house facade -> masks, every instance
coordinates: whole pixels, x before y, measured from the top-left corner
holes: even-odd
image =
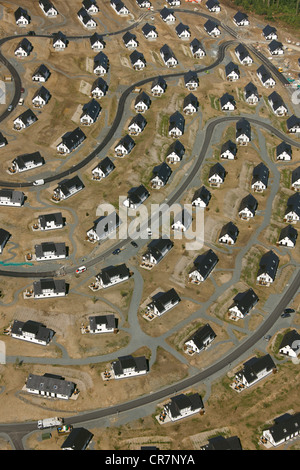
[[[36,344],[47,346],[50,342],[55,334],[53,330],[48,328],[41,323],[31,320],[24,321],[14,320],[11,330],[11,337],[13,338],[22,340]]]
[[[69,400],[74,393],[76,389],[76,384],[73,382],[65,380],[63,377],[55,375],[49,374],[45,374],[41,376],[34,374],[29,374],[25,386],[26,392],[41,396],[45,398],[52,398]]]
[[[119,357],[117,361],[112,362],[111,367],[113,374],[115,379],[119,379],[132,377],[144,375],[149,371],[148,361],[145,356],[135,357],[130,355]]]
[[[0,205],[16,207],[19,207],[23,206],[25,199],[25,195],[23,192],[15,190],[7,189],[0,189]]]
[[[197,353],[198,354],[203,351],[207,349],[212,342],[217,336],[209,324],[207,324],[201,327],[193,334],[188,338],[184,345],[185,352],[189,354]]]
[[[62,279],[44,278],[40,280],[33,282],[33,294],[35,299],[40,299],[56,297],[62,297],[66,296],[67,292],[67,288],[65,280]]]
[[[172,397],[169,403],[164,406],[164,410],[172,422],[173,421],[177,421],[180,419],[188,417],[196,414],[201,412],[203,415],[204,411],[204,405],[201,397],[198,393],[194,393],[196,394],[186,395],[182,394]]]

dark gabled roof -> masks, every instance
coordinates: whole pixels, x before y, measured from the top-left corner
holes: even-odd
[[[41,227],[45,227],[48,221],[49,222],[50,222],[54,220],[56,225],[62,225],[63,223],[63,218],[61,213],[53,213],[51,214],[40,215],[39,217],[39,220]]]
[[[209,338],[214,339],[216,336],[216,334],[208,323],[207,324],[201,327],[193,334],[188,338],[186,342],[191,341],[193,341],[200,351],[202,349],[204,344],[208,337]]]
[[[174,244],[170,239],[161,237],[162,238],[152,240],[148,245],[148,252],[146,253],[151,253],[152,256],[158,261],[163,258],[163,254],[166,250],[168,251],[172,248]]]
[[[130,55],[129,57],[132,65],[133,65],[138,61],[140,60],[141,61],[145,64],[146,62],[143,54],[140,52],[136,50],[134,50]]]
[[[124,43],[126,44],[133,39],[134,40],[136,41],[136,35],[132,33],[129,31],[127,31],[123,36],[122,38]]]
[[[175,153],[180,157],[182,157],[183,156],[185,152],[185,148],[183,144],[178,140],[175,140],[169,147],[167,151],[167,155],[169,155],[174,152]]]
[[[157,176],[165,183],[167,182],[172,172],[171,168],[167,165],[168,164],[164,162],[159,165],[155,166],[153,169],[153,174],[152,178]]]
[[[193,271],[196,269],[204,279],[206,279],[219,260],[218,256],[210,249],[203,253],[204,254],[198,256],[194,262],[194,268],[191,270]]]
[[[235,436],[230,437],[226,438],[225,437],[220,435],[212,438],[208,440],[208,444],[202,447],[202,449],[207,450],[242,450],[241,442],[240,441],[239,437]]]
[[[166,89],[167,85],[166,80],[161,76],[155,77],[151,85],[151,89],[156,86],[158,85],[159,86],[164,90]]]
[[[61,449],[67,448],[71,448],[76,451],[79,450],[84,450],[91,439],[92,439],[93,435],[91,432],[86,429],[82,427],[78,428],[72,429],[71,433],[70,433],[61,446]]]
[[[169,15],[174,13],[173,10],[170,9],[166,7],[164,7],[160,12],[160,16],[164,19],[166,19]]]
[[[236,53],[238,53],[239,57],[239,58],[241,61],[245,58],[247,57],[251,57],[249,53],[244,45],[240,43],[235,49]]]
[[[116,11],[120,11],[125,5],[124,4],[121,0],[111,0],[110,3],[115,5],[116,9]]]
[[[83,7],[77,12],[78,17],[81,16],[82,21],[85,25],[86,24],[91,20],[94,21],[96,20],[93,20],[87,10]]]
[[[62,141],[65,146],[69,149],[71,149],[79,143],[83,138],[83,141],[86,137],[82,130],[78,127],[77,128],[70,132],[68,132],[62,136]]]
[[[244,316],[249,313],[249,312],[256,304],[259,300],[259,299],[255,292],[251,288],[247,290],[247,291],[239,293],[234,297],[234,304]]]
[[[132,119],[129,124],[129,127],[134,124],[138,125],[142,130],[145,126],[147,122],[145,118],[142,114],[138,113],[132,118]]]
[[[32,110],[28,109],[20,115],[17,117],[25,124],[26,124],[31,121],[37,121],[37,117],[36,116],[33,112]]]
[[[111,168],[114,169],[115,167],[114,163],[108,158],[110,157],[105,157],[105,158],[101,160],[101,162],[96,166],[99,168],[106,174],[107,170]]]
[[[295,329],[287,332],[282,339],[281,343],[280,344],[279,349],[283,348],[287,346],[288,346],[292,347],[293,343],[297,341],[300,346],[300,335]]]
[[[130,356],[132,355],[128,355],[126,356],[122,356],[118,358],[118,360],[113,362],[112,365],[114,371],[116,375],[123,374],[124,370],[125,369],[129,368],[133,368],[136,372],[148,371],[149,369],[148,361],[145,356],[136,357]]]
[[[90,329],[94,330],[98,324],[105,324],[107,328],[115,328],[116,324],[116,319],[114,315],[108,315],[99,315],[91,316],[89,317]]]
[[[285,440],[293,435],[294,436],[299,433],[300,421],[300,412],[293,415],[286,414],[282,419],[277,419],[272,427],[269,428],[269,431],[273,438],[275,442],[280,442],[283,440]]]
[[[292,176],[291,180],[292,184],[299,180],[300,178],[300,166],[297,167],[297,168],[292,171]]]
[[[169,119],[169,131],[175,127],[179,129],[183,132],[185,123],[185,120],[182,114],[177,111],[171,115]]]
[[[107,55],[102,51],[101,50],[94,58],[94,66],[102,65],[105,68],[107,68],[109,60],[108,59]]]
[[[77,189],[82,188],[84,188],[84,184],[83,183],[77,175],[69,179],[66,179],[62,181],[59,183],[58,184],[59,189],[64,193],[62,194],[68,195],[70,191],[71,188],[76,187]]]
[[[290,196],[287,202],[287,208],[285,214],[289,213],[291,211],[295,212],[300,218],[300,193],[293,194],[295,195]]]
[[[271,41],[268,46],[269,50],[272,52],[278,49],[283,49],[283,44],[275,39]]]
[[[293,115],[289,117],[286,122],[288,130],[294,127],[300,127],[300,118],[295,115]]]
[[[3,136],[2,132],[0,132],[0,144],[2,144],[7,145],[7,141],[6,137]]]
[[[214,175],[216,174],[220,176],[224,181],[226,173],[226,172],[224,167],[218,162],[210,168],[209,174],[209,178]]]
[[[215,28],[218,28],[218,24],[215,22],[209,19],[204,25],[204,28],[208,33],[212,32]]]
[[[53,33],[53,45],[56,41],[61,40],[66,46],[68,41],[66,35],[60,31],[56,32],[58,33]]]
[[[252,180],[251,184],[253,184],[260,181],[261,182],[267,187],[269,175],[269,170],[262,162],[256,166],[253,170]]]
[[[222,154],[228,150],[229,151],[235,156],[237,153],[237,147],[236,143],[232,142],[230,139],[224,143],[221,148],[221,154]]]
[[[32,50],[33,47],[31,43],[27,38],[23,38],[19,43],[16,49],[21,48],[28,53]]]
[[[176,58],[173,52],[170,47],[166,44],[165,44],[161,47],[160,52],[162,54],[163,54],[165,62],[171,58]]]
[[[220,103],[222,108],[230,102],[230,103],[234,105],[236,104],[235,100],[233,96],[226,92],[220,99]]]
[[[96,32],[90,37],[90,44],[92,45],[99,41],[100,42],[105,46],[105,42],[103,38],[103,36]]]
[[[189,31],[189,26],[184,24],[181,21],[175,28],[176,33],[179,35],[184,31]]]
[[[33,74],[33,76],[36,75],[40,75],[46,78],[50,73],[49,69],[43,64],[41,64],[35,71]]]
[[[191,41],[190,46],[191,48],[193,53],[197,52],[198,50],[199,49],[200,49],[205,52],[202,44],[197,38],[195,38]]]
[[[93,83],[92,86],[92,91],[97,87],[104,93],[106,92],[108,88],[108,84],[107,83],[102,77],[98,77]]]
[[[240,73],[238,65],[231,61],[225,67],[225,72],[227,77],[232,71],[235,71],[240,77]]]
[[[165,292],[161,292],[153,298],[153,302],[152,302],[158,310],[159,312],[163,312],[165,310],[165,306],[170,302],[174,304],[181,301],[181,300],[179,296],[174,288],[171,288],[171,289]]]
[[[201,396],[197,393],[196,393],[192,395],[186,395],[182,394],[172,397],[170,402],[167,406],[173,418],[177,418],[176,417],[181,415],[181,410],[184,410],[186,408],[191,408],[192,411],[200,408],[204,408],[203,402]]]
[[[279,263],[279,259],[277,255],[271,250],[270,251],[264,254],[261,259],[259,265],[259,269],[257,275],[258,276],[259,276],[264,273],[268,274],[273,280],[275,279],[277,270]]]
[[[202,186],[202,187],[195,191],[194,195],[193,196],[192,201],[194,201],[199,198],[207,205],[209,202],[211,198],[211,194],[209,190],[204,186]]]
[[[284,106],[287,110],[287,108],[280,95],[275,91],[274,91],[268,96],[268,100],[269,102],[272,101],[273,103],[273,109],[275,110],[282,106]]]
[[[266,355],[261,357],[256,358],[256,357],[251,359],[245,363],[242,372],[248,383],[251,383],[257,379],[260,372],[266,369],[266,371],[270,371],[275,368],[276,368],[275,364],[273,360],[269,354]]]
[[[292,153],[292,149],[291,145],[287,143],[284,141],[282,141],[276,148],[276,156],[278,157],[281,153],[285,152],[288,153],[291,157]]]
[[[247,208],[254,214],[256,209],[257,209],[258,204],[257,201],[252,194],[248,194],[247,196],[243,198],[240,204],[239,208],[239,212],[246,208]]]
[[[256,86],[251,82],[249,82],[244,88],[245,95],[246,99],[253,94],[259,97],[259,94]]]
[[[39,96],[46,101],[50,98],[50,92],[43,86],[41,86],[34,94],[32,99],[37,98],[35,97]]]
[[[215,6],[221,5],[220,4],[218,0],[207,0],[206,5],[208,9],[213,8]]]
[[[36,164],[40,164],[38,163],[44,164],[45,162],[44,158],[41,156],[40,152],[37,151],[29,154],[25,154],[17,156],[13,161],[14,162],[16,162],[19,168],[25,168],[27,162],[33,162]]]
[[[275,27],[268,25],[266,25],[263,29],[262,31],[264,36],[266,37],[275,32],[276,33],[277,31]]]
[[[184,99],[183,105],[183,109],[190,104],[191,104],[197,109],[199,105],[198,99],[194,94],[190,93]]]
[[[144,103],[149,107],[151,103],[151,100],[149,96],[143,91],[137,96],[137,97],[135,101],[135,105],[136,105],[142,101]]]
[[[190,70],[184,74],[184,79],[185,85],[191,82],[194,83],[199,83],[199,80],[196,72],[191,70]]]
[[[225,235],[227,234],[233,239],[234,243],[237,239],[239,232],[238,228],[230,221],[222,227],[222,228],[219,235],[219,239]]]
[[[56,11],[56,9],[53,5],[49,0],[39,0],[39,3],[43,5],[45,12],[49,11],[51,8],[55,8]]]
[[[100,274],[98,274],[102,279],[104,284],[108,284],[113,277],[118,276],[121,278],[125,278],[129,276],[129,270],[125,263],[119,265],[113,266],[109,266],[102,269]]]
[[[241,118],[236,124],[236,137],[240,137],[239,136],[244,134],[248,136],[250,140],[251,136],[251,127],[249,121],[244,118]]]
[[[248,15],[247,14],[240,11],[238,11],[234,16],[235,21],[238,23],[239,23],[245,19],[248,19]]]
[[[147,23],[142,27],[142,31],[144,35],[148,35],[152,30],[156,31],[156,27],[153,25],[149,25],[151,24]]]
[[[27,18],[25,19],[30,20],[30,17],[26,9],[19,7],[14,13],[14,14],[16,21],[20,19],[22,17]]]
[[[132,204],[139,204],[145,197],[149,197],[150,194],[149,193],[147,189],[142,185],[139,186],[132,189],[128,191],[128,198]]]
[[[93,99],[91,100],[83,106],[82,110],[83,112],[81,116],[86,115],[86,114],[92,118],[95,121],[100,112],[101,108],[100,104],[94,99]]]
[[[9,239],[11,235],[9,232],[4,229],[0,228],[0,245],[1,245]]]
[[[121,138],[117,145],[117,146],[121,145],[125,147],[124,148],[128,150],[129,148],[130,150],[131,146],[135,144],[134,140],[132,139],[130,135],[126,134],[125,136]]]
[[[279,241],[282,240],[287,237],[290,240],[295,244],[298,236],[298,232],[297,231],[292,225],[288,225],[281,230],[279,237]]]
[[[269,72],[264,65],[261,65],[257,70],[257,74],[259,74],[261,75],[261,79],[263,83],[264,83],[271,78],[272,78],[272,76]]]

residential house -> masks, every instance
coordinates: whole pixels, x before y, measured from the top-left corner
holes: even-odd
[[[2,133],[1,131],[0,134],[0,148],[5,147],[8,143],[6,138]]]
[[[233,20],[233,21],[236,25],[237,26],[247,26],[251,23],[249,23],[248,15],[240,11],[239,11],[234,15]]]
[[[275,447],[284,444],[290,440],[299,437],[300,421],[300,414],[299,412],[291,416],[288,412],[283,416],[273,421],[275,424],[269,428],[263,431],[261,439],[262,443],[269,443]]]
[[[86,137],[82,130],[78,127],[77,128],[70,132],[65,133],[62,137],[62,141],[57,145],[57,152],[64,155],[69,154],[81,145],[82,143],[86,138]]]
[[[22,27],[24,27],[30,24],[31,19],[29,14],[28,14],[27,10],[21,7],[19,7],[14,13],[16,25]]]
[[[80,21],[85,28],[90,29],[94,29],[97,27],[97,23],[96,22],[90,15],[87,10],[83,7],[77,12],[77,16]]]
[[[58,16],[58,12],[57,10],[52,3],[48,0],[39,0],[39,5],[42,10],[47,17],[49,18],[53,18]]]
[[[274,79],[263,64],[257,70],[256,72],[259,79],[264,87],[268,88],[272,88],[276,85],[276,81]]]
[[[117,145],[116,145],[114,149],[116,158],[117,157],[123,157],[129,154],[132,150],[135,145],[135,143],[133,139],[127,134],[125,136],[121,138]]]
[[[143,267],[149,267],[151,268],[158,264],[167,254],[173,247],[174,243],[170,239],[161,237],[162,238],[152,240],[147,247],[147,251],[143,254],[142,259],[143,261],[141,265]]]
[[[199,104],[198,99],[196,96],[191,93],[184,98],[183,107],[183,112],[187,115],[191,115],[197,112]]]
[[[193,91],[197,89],[199,85],[199,80],[196,72],[191,70],[184,74],[184,81],[185,85],[188,90]]]
[[[288,248],[293,248],[295,247],[298,234],[297,230],[291,225],[288,225],[281,230],[278,240],[277,244],[281,246],[290,247]]]
[[[192,201],[192,206],[196,207],[200,207],[204,208],[207,207],[211,198],[211,194],[208,189],[204,186],[202,186],[202,187],[196,190],[193,196]]]
[[[274,282],[276,275],[279,263],[279,257],[271,250],[262,256],[259,264],[259,268],[256,279],[259,285],[268,286]]]
[[[137,5],[141,8],[145,8],[150,9],[151,5],[151,2],[148,0],[136,0]]]
[[[106,81],[101,77],[99,77],[93,82],[91,90],[91,96],[96,99],[99,99],[106,95],[108,89],[108,85]]]
[[[35,81],[42,82],[46,82],[50,76],[51,74],[49,69],[43,64],[41,64],[35,71],[32,76],[32,80]]]
[[[41,86],[34,94],[32,100],[33,106],[36,108],[41,108],[46,105],[49,101],[51,97],[51,95],[49,91],[43,86]]]
[[[119,357],[116,361],[113,361],[111,365],[111,369],[113,373],[115,379],[119,379],[137,376],[144,375],[149,371],[149,365],[148,361],[145,356],[135,357],[131,355]]]
[[[108,157],[103,158],[101,161],[92,171],[92,179],[101,181],[100,180],[107,177],[115,168],[115,166],[113,162]]]
[[[134,48],[138,47],[138,42],[136,38],[136,35],[132,33],[129,31],[128,31],[122,36],[123,42],[126,48],[131,48],[136,49]]]
[[[182,114],[177,111],[171,115],[169,119],[169,124],[168,135],[175,138],[179,137],[183,135],[184,131],[185,120]]]
[[[179,296],[174,288],[173,288],[165,292],[160,292],[152,297],[152,301],[148,304],[146,308],[147,312],[150,312],[157,316],[161,316],[162,315],[173,308],[178,305],[181,300]]]
[[[253,60],[251,56],[244,45],[240,43],[235,49],[235,53],[238,59],[242,65],[251,65],[253,62]]]
[[[287,222],[291,223],[295,223],[299,222],[300,218],[300,194],[298,191],[297,193],[289,197],[288,202],[287,200],[287,205],[284,217],[284,221]]]
[[[104,75],[108,72],[109,66],[109,61],[107,55],[105,54],[101,51],[95,56],[94,61],[93,72],[97,75],[103,76]]]
[[[102,269],[100,273],[96,277],[96,281],[100,288],[108,288],[112,286],[116,285],[129,279],[131,274],[129,270],[125,264],[121,264],[117,266],[109,266]]]
[[[173,164],[177,163],[181,161],[183,157],[185,152],[185,148],[182,143],[178,140],[175,140],[169,147],[167,151],[166,160],[167,164]]]
[[[19,43],[17,46],[17,47],[14,52],[15,56],[19,58],[28,57],[33,49],[33,47],[31,43],[27,38],[23,38]]]
[[[217,336],[210,325],[207,323],[199,328],[196,332],[191,335],[184,344],[184,348],[187,353],[191,354],[196,353],[198,354],[203,351],[207,349],[212,342]]]
[[[29,342],[45,346],[49,344],[55,334],[55,331],[47,327],[43,324],[39,322],[31,320],[24,321],[14,320],[11,330],[11,337],[17,339],[23,340]]]
[[[276,147],[276,160],[287,161],[293,160],[292,159],[292,149],[291,145],[283,141]]]
[[[172,67],[176,67],[177,64],[178,66],[178,61],[175,56],[173,52],[170,47],[166,44],[161,47],[160,52],[161,57],[165,65],[170,68]]]
[[[220,36],[221,32],[219,28],[217,23],[209,19],[204,25],[204,29],[207,33],[209,35],[213,37],[217,37]]]
[[[237,144],[242,145],[247,145],[251,140],[251,127],[249,121],[244,118],[241,118],[236,124],[236,140]]]
[[[165,93],[167,86],[167,84],[165,80],[162,76],[157,76],[153,81],[151,85],[151,92],[153,96],[157,96],[159,97],[164,93]]]
[[[91,47],[94,52],[98,52],[102,51],[105,47],[106,44],[103,38],[103,36],[95,32],[90,38],[90,43]]]
[[[13,129],[16,130],[20,131],[27,128],[33,124],[38,120],[35,114],[29,109],[28,109],[20,115],[15,119],[14,118],[13,125],[14,123]]]
[[[39,229],[44,231],[49,230],[59,229],[63,228],[64,224],[64,220],[61,213],[59,212],[60,213],[56,213],[41,215],[38,217],[38,221]]]
[[[115,11],[118,15],[122,15],[126,16],[129,15],[129,11],[128,9],[121,0],[110,0],[110,4]]]
[[[8,241],[11,236],[11,234],[9,232],[2,228],[0,228],[0,254],[4,253],[3,252],[4,247]]]
[[[224,183],[226,174],[225,168],[218,162],[210,168],[208,180],[210,184],[211,187],[220,187],[220,185]]]
[[[25,200],[25,196],[23,192],[15,190],[7,189],[0,189],[0,205],[19,207],[23,206]]]
[[[76,384],[73,382],[65,380],[63,377],[56,375],[46,373],[42,376],[34,374],[29,374],[27,379],[25,385],[26,392],[38,395],[49,398],[64,399],[69,400],[74,393],[76,389]]]
[[[57,201],[68,199],[70,197],[74,195],[80,191],[84,189],[84,184],[77,175],[69,179],[66,179],[60,182],[55,190],[54,189],[53,199]]]
[[[207,9],[211,12],[213,13],[217,13],[221,11],[221,9],[220,4],[218,0],[207,0],[206,4],[205,4]]]
[[[65,280],[62,279],[44,278],[33,282],[33,295],[35,299],[39,299],[57,297],[62,297],[66,296],[67,292],[67,286]]]
[[[129,57],[131,64],[134,70],[143,70],[146,66],[146,61],[143,54],[141,53],[136,50],[132,52]]]
[[[129,124],[128,129],[129,134],[132,135],[139,135],[144,129],[147,123],[147,122],[143,115],[139,113],[138,114],[134,116]]]
[[[68,45],[68,41],[66,35],[60,31],[58,32],[53,34],[53,40],[52,44],[53,48],[57,51],[61,51],[65,50]]]
[[[93,99],[84,105],[82,109],[82,113],[80,117],[80,123],[83,125],[89,125],[94,124],[97,120],[101,111],[101,107],[99,103],[93,98]]]
[[[295,358],[300,354],[300,334],[295,330],[289,330],[283,337],[279,347],[279,353],[283,355]]]
[[[147,23],[141,29],[143,34],[145,38],[149,40],[153,40],[157,39],[158,35],[156,28],[154,25],[149,25],[151,24]]]
[[[254,357],[245,363],[243,365],[243,369],[238,372],[235,376],[237,380],[247,388],[250,387],[270,374],[275,370],[276,370],[276,366],[273,360],[269,354],[259,357]]]
[[[140,185],[140,186],[132,188],[128,191],[128,195],[124,202],[123,203],[124,206],[129,208],[132,209],[137,209],[150,195],[150,194],[146,188],[142,185]]]
[[[268,96],[268,101],[271,108],[275,115],[280,117],[281,116],[285,116],[288,112],[288,110],[280,95],[275,91]]]
[[[114,332],[114,331],[116,327],[116,319],[114,315],[109,314],[107,315],[100,315],[90,316],[89,319],[89,333],[93,334],[104,333],[109,333]]]
[[[275,39],[276,41],[278,38],[277,31],[275,27],[273,26],[268,25],[264,27],[262,31],[262,34],[266,40],[270,41]]]
[[[94,15],[98,13],[99,12],[99,8],[95,0],[83,0],[82,3],[82,5],[87,11],[90,15]]]
[[[232,319],[243,319],[255,306],[258,303],[259,299],[255,292],[251,288],[243,292],[239,292],[233,299],[233,304],[229,307],[230,317]]]
[[[149,96],[143,91],[137,96],[134,106],[136,112],[139,113],[143,113],[148,110],[151,104],[151,100]]]
[[[236,108],[236,102],[233,96],[228,93],[225,93],[220,99],[221,110],[224,111],[234,111]]]
[[[256,166],[253,170],[252,176],[251,187],[255,192],[262,192],[267,189],[268,183],[269,174],[269,170],[262,162]]]
[[[283,44],[275,39],[271,41],[268,46],[269,51],[271,54],[272,55],[283,55],[284,53]]]
[[[220,158],[223,159],[229,160],[233,160],[236,158],[237,152],[237,147],[236,143],[235,143],[230,140],[228,140],[222,145],[221,149]]]
[[[226,80],[231,81],[237,81],[240,77],[240,73],[238,65],[234,63],[231,61],[225,66],[225,70]]]
[[[286,122],[288,132],[291,133],[299,133],[300,131],[300,118],[295,115],[293,115],[289,117]]]
[[[247,195],[247,196],[243,198],[240,204],[238,212],[239,217],[243,220],[249,220],[249,219],[254,217],[258,206],[258,203],[256,199],[250,194]]]
[[[209,276],[217,264],[219,260],[217,255],[210,249],[204,253],[198,256],[194,262],[194,267],[189,274],[189,282],[196,284],[198,284],[205,281]]]
[[[181,2],[181,0],[166,0],[166,1],[169,5],[173,7],[178,6],[180,6]]]
[[[192,54],[194,58],[202,58],[207,55],[206,54],[205,50],[200,41],[196,38],[195,38],[191,41],[190,45],[190,49]]]
[[[197,393],[195,393],[190,395],[186,395],[182,394],[172,397],[169,403],[164,406],[164,410],[167,415],[172,421],[176,421],[180,419],[188,417],[197,413],[204,413],[204,405],[201,396]]]
[[[8,170],[13,173],[17,172],[21,172],[37,168],[45,164],[45,159],[41,156],[40,152],[35,152],[33,153],[27,154],[23,154],[16,157],[12,162],[12,167]]]
[[[73,428],[61,446],[62,451],[63,450],[72,450],[79,451],[86,450],[93,437],[92,433],[86,429],[82,427],[79,428]]]
[[[112,236],[112,234],[115,234],[117,229],[122,222],[117,213],[115,211],[105,216],[101,216],[95,220],[92,228],[87,231],[87,237],[88,241],[93,242],[101,242],[106,239]]]
[[[47,261],[57,259],[65,259],[67,256],[67,250],[66,246],[64,242],[60,243],[48,242],[44,242],[40,244],[34,246],[35,251],[35,255],[36,261]]]
[[[165,185],[169,179],[171,175],[172,171],[170,167],[164,162],[159,165],[154,167],[152,174],[152,178],[151,179],[150,184],[153,189],[159,189]]]
[[[192,223],[192,216],[189,211],[185,208],[180,212],[180,213],[175,216],[171,227],[172,227],[173,230],[184,232],[188,230]]]
[[[243,450],[242,447],[240,440],[237,436],[234,436],[226,438],[223,436],[219,435],[208,439],[208,444],[206,444],[200,447],[200,450],[217,450],[221,451],[228,450],[232,451],[239,450],[237,451]]]
[[[229,222],[223,226],[221,230],[219,235],[218,242],[221,243],[225,244],[232,245],[236,243],[238,237],[239,231],[236,225],[231,222]]]
[[[292,171],[291,184],[291,188],[296,191],[299,191],[300,189],[300,166],[297,167],[297,168]]]
[[[179,38],[182,39],[186,40],[190,38],[191,36],[190,30],[188,25],[186,25],[181,22],[177,25],[176,24],[175,30]]]
[[[245,100],[248,104],[252,105],[256,105],[259,101],[259,94],[256,86],[251,82],[249,82],[244,88],[244,94]]]
[[[173,11],[166,7],[164,7],[160,12],[160,16],[163,21],[169,24],[174,23],[175,23],[176,19],[176,18]]]

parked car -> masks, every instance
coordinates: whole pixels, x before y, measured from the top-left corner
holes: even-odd
[[[24,98],[20,98],[19,103],[18,101],[18,105],[22,106],[24,103]]]
[[[8,106],[8,111],[10,112],[13,108],[13,106],[11,105]]]
[[[118,248],[116,249],[111,253],[114,255],[116,255],[120,253],[122,251]]]
[[[131,240],[131,245],[135,247],[136,249],[138,246],[138,244],[136,242],[132,241]]]
[[[290,317],[290,313],[286,312],[285,312],[281,314],[282,319],[283,318]]]
[[[87,270],[86,266],[82,266],[76,269],[76,273],[79,274],[85,272]]]

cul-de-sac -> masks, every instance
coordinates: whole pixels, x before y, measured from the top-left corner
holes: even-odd
[[[82,0],[2,0],[0,4],[0,450],[196,451],[207,450],[300,450],[300,254],[298,237],[300,212],[300,0]]]

